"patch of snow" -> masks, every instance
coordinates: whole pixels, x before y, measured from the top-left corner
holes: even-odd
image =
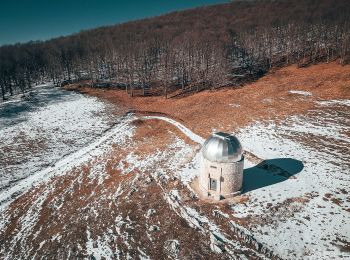
[[[23,95],[23,93],[14,94],[13,96],[6,96],[7,100],[3,101],[1,99],[0,104],[0,108],[8,104],[12,103],[23,102],[23,97],[28,96],[37,95],[41,88],[49,88],[47,87],[53,88],[53,87],[52,83],[48,82],[48,83],[41,84],[36,86],[34,86]]]
[[[213,216],[221,216],[225,218],[229,218],[229,215],[219,210],[215,210],[217,209],[213,210]]]
[[[218,226],[207,218],[206,216],[201,214],[194,209],[190,207],[186,206],[182,206],[180,203],[181,199],[179,199],[178,194],[172,192],[163,195],[166,201],[167,201],[172,210],[173,210],[181,217],[186,220],[190,227],[197,229],[204,234],[208,234],[210,239],[211,247],[213,251],[218,253],[223,252],[223,248],[231,257],[236,258],[237,254],[236,249],[249,251],[250,250],[238,242],[234,240],[230,240],[223,234]],[[262,259],[266,259],[264,255],[257,253],[258,256]]]
[[[156,210],[154,209],[149,209],[146,214],[145,217],[148,218],[156,213]]]
[[[88,230],[86,231],[87,235],[86,249],[89,256],[90,257],[95,257],[93,258],[97,260],[104,259],[109,259],[113,258],[114,254],[108,243],[108,239],[98,236],[98,238],[96,241],[92,239],[91,234],[92,233]]]
[[[289,93],[294,94],[296,94],[306,96],[312,96],[312,93],[311,92],[296,90],[290,90]]]
[[[350,100],[348,99],[342,99],[340,100],[333,100],[321,101],[317,101],[316,103],[322,106],[350,106]]]
[[[151,225],[148,230],[149,231],[153,232],[161,230],[160,229],[160,227],[156,225]]]
[[[180,244],[178,240],[168,240],[166,241],[165,242],[164,249],[167,251],[170,256],[176,259],[177,259],[179,251],[180,251]]]
[[[178,148],[179,150],[173,158],[172,162],[171,167],[174,171],[175,176],[179,177],[183,183],[189,187],[189,184],[192,180],[195,177],[199,174],[200,160],[200,152],[196,152],[193,158],[193,148],[185,143],[182,139],[176,137],[174,143],[169,148]],[[190,159],[186,162],[181,164],[178,162],[183,162],[184,159]]]
[[[140,260],[150,260],[150,257],[143,251],[138,247],[137,248],[137,249],[140,254],[139,256]]]
[[[42,247],[46,242],[45,240],[41,242],[40,242],[38,250],[40,250]]]

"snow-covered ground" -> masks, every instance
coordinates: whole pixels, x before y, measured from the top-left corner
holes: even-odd
[[[273,122],[259,122],[240,130],[238,136],[245,150],[264,160],[263,162],[271,168],[261,167],[246,159],[244,174],[244,195],[249,195],[249,200],[242,204],[234,204],[232,208],[233,212],[232,216],[248,220],[248,226],[255,238],[267,246],[283,258],[294,259],[333,259],[349,257],[349,253],[342,249],[348,242],[350,235],[350,202],[349,198],[350,174],[350,112],[347,108],[349,100],[333,100],[329,101],[317,101],[318,107],[304,116],[292,116],[277,124]],[[190,163],[175,172],[182,180],[186,184],[200,173],[200,157],[198,153]],[[203,139],[190,131],[182,131],[197,143],[203,143]],[[157,117],[178,126],[174,120]],[[289,174],[289,176],[278,174],[281,169]]]
[[[243,204],[232,205],[233,216],[241,218],[247,218],[252,221],[248,226],[256,239],[266,245],[281,257],[291,259],[297,258],[324,259],[347,257],[349,253],[341,249],[347,242],[350,236],[350,203],[349,198],[350,176],[350,138],[348,134],[350,127],[350,113],[346,106],[348,102],[335,100],[326,102],[318,101],[319,107],[303,116],[291,116],[279,124],[273,122],[257,123],[240,130],[238,137],[245,149],[262,159],[270,168],[259,167],[246,159],[244,175],[244,194],[249,196],[249,201]],[[191,163],[176,171],[185,184],[199,174],[200,162],[198,153]],[[196,142],[202,143],[203,139],[188,130],[183,132]],[[276,166],[280,169],[284,170],[291,176],[277,175]],[[179,123],[159,117],[177,126]]]
[[[136,127],[132,122],[138,118],[132,114],[120,119],[118,123],[90,144],[59,160],[55,164],[37,172],[18,182],[0,196],[6,201],[0,209],[0,237],[7,240],[5,247],[0,247],[0,255],[5,259],[25,259],[44,255],[58,250],[58,256],[65,258],[83,256],[97,259],[108,258],[146,258],[150,255],[164,254],[176,257],[186,251],[186,256],[200,254],[209,257],[224,253],[231,257],[252,255],[265,259],[264,253],[257,252],[248,245],[230,237],[216,221],[211,214],[207,216],[198,210],[195,201],[186,202],[190,195],[174,177],[187,177],[181,173],[192,168],[189,160],[193,154],[193,147],[176,135],[173,130],[165,130],[169,144],[162,151],[156,147],[155,151],[145,157],[138,152],[139,146],[150,146],[135,138]],[[167,117],[143,117],[144,121],[159,119],[172,124],[193,141],[202,143],[203,139],[181,124]],[[190,251],[186,248],[195,246],[189,242],[195,237],[196,247],[201,247],[201,252]],[[24,194],[12,204],[12,195],[18,191]],[[173,225],[179,225],[176,229],[186,233],[190,231],[190,235],[176,235]],[[16,218],[15,229],[11,230],[11,223]],[[164,242],[158,234],[162,234],[167,238]],[[82,240],[76,240],[76,236],[82,237]],[[157,212],[166,209],[161,215]],[[145,125],[146,130],[152,125]],[[173,185],[169,190],[166,185]],[[11,234],[1,232],[6,230]],[[192,176],[193,171],[187,173]],[[189,179],[184,178],[187,184]],[[149,199],[150,196],[157,199]],[[17,208],[12,210],[15,204]],[[100,216],[104,216],[102,222]]]
[[[243,202],[232,202],[228,205],[198,203],[189,184],[199,174],[200,156],[197,149],[205,140],[193,132],[184,125],[170,118],[159,116],[138,117],[132,114],[119,118],[113,115],[110,105],[97,99],[43,85],[28,101],[13,101],[0,104],[0,150],[1,154],[0,169],[0,240],[6,241],[6,248],[0,246],[0,255],[6,259],[17,257],[24,259],[40,256],[59,249],[58,257],[67,258],[71,257],[118,258],[147,258],[151,255],[166,256],[170,258],[194,257],[245,259],[248,255],[260,259],[267,259],[277,255],[285,259],[333,259],[350,257],[346,247],[350,236],[349,195],[350,141],[349,132],[350,128],[348,100],[317,101],[317,107],[305,115],[291,116],[282,121],[257,122],[240,130],[237,134],[245,150],[264,160],[257,165],[253,161],[245,160]],[[135,133],[140,126],[145,131],[153,127],[144,123],[134,124],[136,119],[151,120],[157,119],[173,125],[197,145],[189,144],[172,128],[166,130],[156,129],[153,133],[165,135],[148,142],[153,136],[139,136]],[[169,142],[165,147],[147,150],[160,142]],[[23,194],[15,203],[10,204],[18,194]],[[193,250],[192,246],[201,251],[198,256]]]
[[[92,97],[87,97],[73,92],[69,92],[50,85],[44,85],[34,89],[25,100],[19,98],[0,104],[0,189],[1,193],[8,194],[7,190],[17,185],[18,181],[49,167],[53,167],[57,161],[89,144],[101,135],[114,124],[116,119],[112,112],[112,107]]]
[[[272,174],[247,162],[244,177],[245,186],[248,191],[249,199],[248,203],[233,205],[233,209],[236,217],[249,219],[251,229],[257,239],[265,243],[280,256],[291,259],[338,259],[342,257],[349,257],[349,252],[341,249],[349,242],[350,232],[350,203],[349,199],[350,175],[350,139],[349,135],[350,125],[350,112],[343,102],[335,102],[320,103],[327,104],[328,108],[320,107],[303,116],[292,116],[278,125],[273,122],[264,124],[258,123],[241,130],[238,136],[244,148],[270,163],[278,166],[294,175],[289,178]]]

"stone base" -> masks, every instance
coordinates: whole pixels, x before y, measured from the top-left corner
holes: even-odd
[[[223,199],[231,198],[239,195],[242,193],[242,189],[239,190],[233,193],[222,195],[220,195],[220,198]]]
[[[201,187],[200,186],[198,183],[199,188],[198,191],[202,194],[200,194],[201,196],[200,197],[213,200],[217,200],[217,201],[225,199],[232,198],[241,194],[242,193],[242,189],[239,190],[235,192],[227,194],[218,194],[209,192]]]
[[[219,201],[232,198],[241,194],[242,193],[242,189],[236,192],[227,194],[215,194],[207,195],[211,192],[208,192],[207,190],[200,186],[198,177],[195,177],[191,183],[190,185],[199,198],[199,199],[204,200],[210,201],[214,203],[217,201]]]

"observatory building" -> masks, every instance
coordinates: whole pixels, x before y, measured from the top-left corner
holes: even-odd
[[[218,200],[235,196],[241,192],[243,177],[243,171],[244,159],[242,146],[236,137],[222,132],[218,132],[211,135],[205,142],[202,148],[202,159],[201,170],[199,178],[199,189],[203,196],[211,199]]]

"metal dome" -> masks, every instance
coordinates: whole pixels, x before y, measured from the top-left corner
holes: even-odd
[[[240,142],[236,137],[226,133],[218,132],[211,135],[205,142],[203,146],[202,151],[203,157],[210,161],[222,163],[223,162],[239,162],[242,158],[243,150]]]

